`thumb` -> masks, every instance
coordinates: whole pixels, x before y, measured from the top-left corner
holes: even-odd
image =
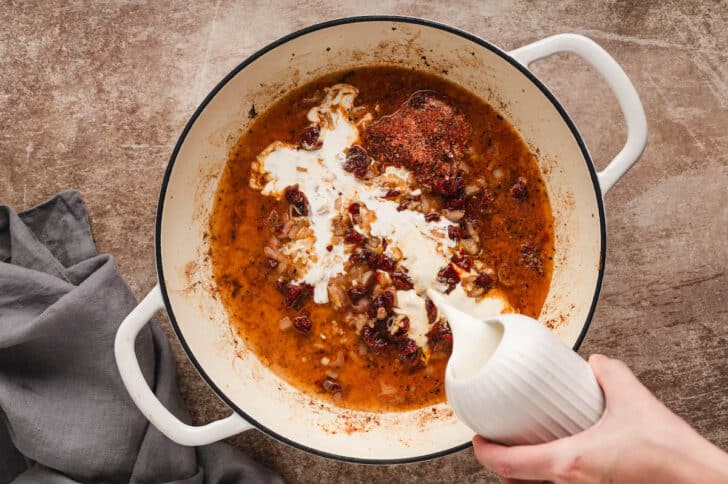
[[[625,363],[620,360],[612,359],[600,354],[594,354],[589,357],[588,362],[592,369],[598,383],[604,392],[605,400],[611,404],[618,403],[624,399],[633,399],[636,393],[649,393]]]

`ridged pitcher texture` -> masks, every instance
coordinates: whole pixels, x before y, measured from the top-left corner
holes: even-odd
[[[604,408],[603,394],[588,363],[558,338],[554,333],[532,318],[515,314],[505,314],[483,321],[472,319],[465,322],[470,326],[479,325],[491,340],[485,344],[472,331],[458,338],[458,330],[454,328],[454,343],[453,354],[446,370],[446,390],[449,403],[459,418],[477,433],[490,440],[510,445],[542,443],[577,433],[593,425],[602,415]],[[473,354],[472,345],[479,345],[486,352],[492,349],[491,355],[482,355],[479,368],[467,367],[467,362],[458,359],[458,353]],[[462,326],[462,321],[452,326]]]

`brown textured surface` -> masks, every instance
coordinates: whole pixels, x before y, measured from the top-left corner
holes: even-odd
[[[153,224],[157,193],[170,151],[189,115],[217,81],[250,53],[284,34],[317,21],[354,14],[387,13],[422,16],[463,28],[509,49],[557,32],[580,32],[598,41],[622,64],[642,97],[651,131],[649,144],[641,161],[605,199],[609,219],[607,268],[601,301],[581,353],[602,352],[625,360],[656,395],[721,448],[728,449],[728,193],[728,36],[728,4],[672,1],[618,2],[590,5],[578,1],[445,4],[410,2],[351,2],[353,6],[311,1],[287,5],[272,1],[199,3],[109,2],[96,6],[83,2],[4,4],[0,16],[0,201],[22,210],[65,188],[77,188],[86,200],[99,250],[112,253],[138,297],[154,285]],[[328,461],[289,448],[255,431],[230,439],[237,446],[280,471],[290,481],[486,482],[494,478],[475,463],[471,450],[426,463],[394,467],[364,467]],[[595,72],[573,56],[560,55],[534,65],[534,70],[554,91],[578,124],[599,167],[620,149],[625,130],[617,104]],[[225,415],[228,411],[201,381],[175,342],[180,386],[197,423]]]

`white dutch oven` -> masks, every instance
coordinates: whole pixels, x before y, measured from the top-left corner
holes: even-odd
[[[637,160],[646,145],[647,129],[644,112],[634,87],[614,59],[590,39],[570,34],[553,36],[508,53],[475,36],[449,26],[414,18],[373,16],[336,20],[300,30],[260,50],[228,74],[203,101],[181,134],[165,174],[159,200],[156,228],[156,260],[159,283],[120,326],[114,348],[121,375],[135,403],[153,424],[172,440],[185,445],[204,445],[255,428],[291,445],[320,455],[350,461],[372,463],[412,462],[444,455],[467,447],[473,432],[458,420],[446,404],[402,413],[375,414],[341,409],[298,391],[271,373],[230,329],[225,311],[216,293],[205,241],[217,182],[225,165],[229,149],[252,121],[247,116],[252,105],[261,113],[286,91],[329,72],[371,64],[394,64],[442,75],[486,100],[506,117],[538,156],[555,217],[556,255],[551,289],[539,319],[559,323],[558,336],[576,349],[584,337],[597,302],[604,266],[606,233],[602,197]],[[526,67],[534,60],[564,51],[575,53],[593,65],[613,89],[626,119],[628,138],[623,149],[602,172],[596,172],[581,135],[558,101]],[[201,426],[186,426],[158,402],[143,378],[134,353],[134,338],[155,312],[165,307],[181,344],[202,377],[234,411],[228,418]]]

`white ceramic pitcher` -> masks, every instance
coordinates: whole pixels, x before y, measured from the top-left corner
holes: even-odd
[[[428,294],[437,307],[447,317],[453,333],[453,350],[446,371],[445,384],[448,401],[458,417],[473,430],[489,440],[509,445],[542,443],[575,434],[593,425],[602,415],[604,408],[603,394],[588,363],[537,320],[518,314],[501,314],[482,320],[471,316],[449,305],[439,293],[429,290]]]

